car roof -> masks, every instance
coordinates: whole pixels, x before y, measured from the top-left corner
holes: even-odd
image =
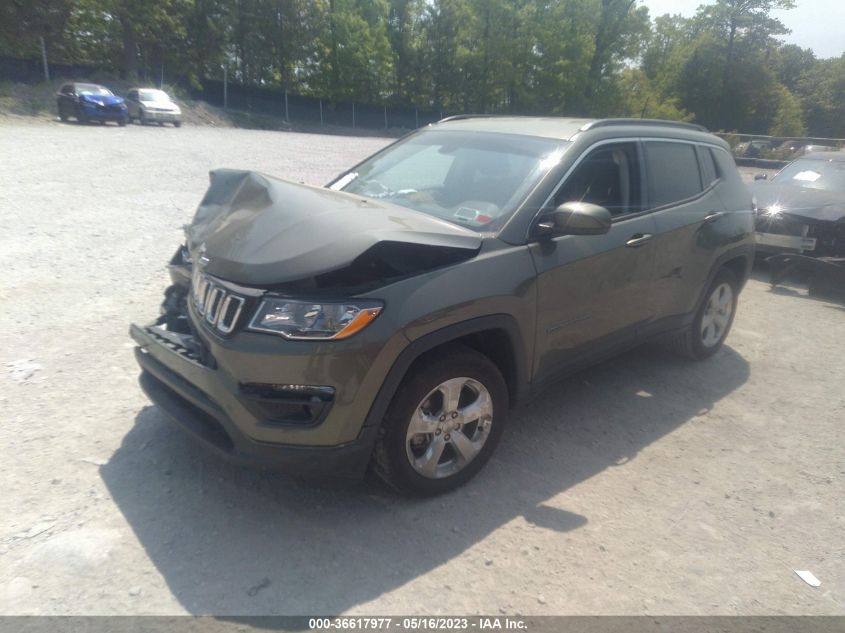
[[[568,140],[573,136],[585,125],[594,122],[590,119],[554,117],[487,116],[468,116],[461,115],[454,117],[449,117],[435,124],[434,127],[458,131],[506,133]]]
[[[708,141],[713,139],[704,127],[689,123],[644,119],[597,119],[558,117],[503,116],[484,115],[460,115],[444,119],[432,125],[433,128],[461,131],[503,133],[550,138],[571,141],[576,135],[594,130],[613,128],[627,136],[634,134],[647,134],[651,132],[658,132],[664,137],[668,131],[671,135],[694,141],[701,141],[706,133]]]

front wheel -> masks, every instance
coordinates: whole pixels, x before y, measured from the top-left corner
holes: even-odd
[[[736,311],[739,289],[739,285],[735,276],[729,269],[723,268],[716,275],[708,290],[691,326],[677,336],[673,343],[675,350],[683,355],[696,360],[703,360],[715,354],[722,346],[730,331]]]
[[[449,491],[465,483],[478,473],[495,450],[507,422],[508,408],[508,393],[504,379],[495,364],[487,356],[461,345],[453,351],[443,354],[430,353],[420,366],[402,382],[388,409],[374,456],[376,472],[391,485],[402,492],[421,495],[433,495]]]

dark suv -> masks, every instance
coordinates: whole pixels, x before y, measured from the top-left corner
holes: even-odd
[[[727,144],[697,126],[657,121],[456,116],[404,137],[319,189],[244,171],[217,170],[169,270],[173,283],[167,290],[161,316],[153,325],[132,327],[144,391],[173,419],[228,456],[298,474],[361,476],[369,464],[394,487],[415,493],[437,493],[459,486],[478,472],[496,448],[512,405],[566,373],[652,338],[667,337],[678,351],[697,360],[712,356],[724,343],[753,260],[752,198],[740,179]]]

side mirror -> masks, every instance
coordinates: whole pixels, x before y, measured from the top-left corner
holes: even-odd
[[[768,175],[766,174],[759,174],[755,175],[754,180],[757,181],[768,180]]]
[[[603,207],[589,203],[581,202],[568,202],[561,205],[549,213],[543,215],[540,222],[537,226],[536,235],[541,236],[576,235],[599,235],[608,233],[612,224],[612,217],[610,211]]]

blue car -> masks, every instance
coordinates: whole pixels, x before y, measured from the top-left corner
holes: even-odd
[[[127,107],[122,98],[115,95],[106,87],[88,83],[71,83],[63,85],[57,96],[57,104],[59,117],[63,122],[74,116],[79,123],[86,123],[90,121],[102,122],[111,121],[117,122],[121,126],[125,126],[129,119]]]

